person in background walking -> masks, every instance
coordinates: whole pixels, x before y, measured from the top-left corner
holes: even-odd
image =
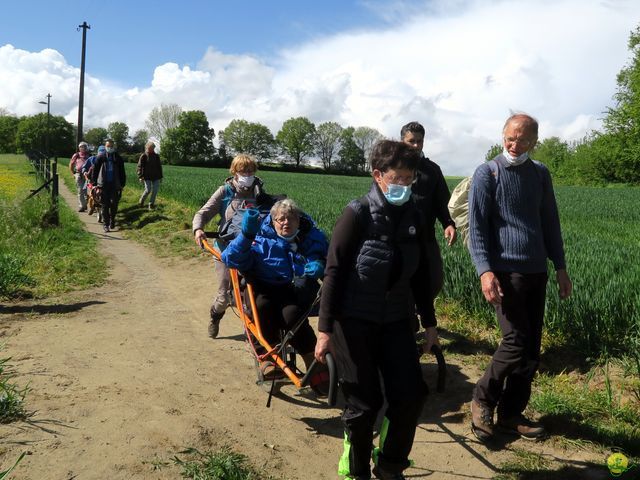
[[[150,195],[149,200],[148,209],[153,210],[155,206],[155,202],[161,180],[163,179],[162,167],[159,155],[155,151],[155,145],[152,141],[148,141],[145,146],[145,152],[140,157],[137,166],[137,175],[141,183],[144,183],[144,190],[139,200],[139,205],[143,206],[147,197]]]
[[[444,272],[440,248],[435,236],[435,221],[438,220],[442,226],[444,237],[450,247],[456,240],[456,231],[455,224],[450,215],[448,207],[450,193],[444,177],[439,166],[424,155],[423,150],[425,134],[425,128],[419,123],[414,121],[403,126],[401,130],[401,141],[416,149],[419,153],[421,158],[418,164],[416,179],[412,186],[412,198],[424,218],[426,230],[425,235],[425,244],[428,260],[432,302],[436,298],[443,286]]]
[[[480,441],[489,441],[494,435],[494,411],[497,407],[497,429],[529,439],[538,439],[545,436],[544,426],[522,415],[530,399],[532,382],[539,365],[548,271],[547,258],[553,262],[561,300],[571,295],[572,284],[566,270],[559,216],[550,174],[544,164],[530,159],[528,153],[536,144],[538,136],[538,122],[530,116],[521,113],[510,116],[503,127],[503,152],[492,160],[479,166],[473,175],[469,198],[470,252],[479,277],[484,298],[495,307],[502,334],[502,340],[483,376],[476,384],[471,404],[472,431]]]
[[[255,175],[259,165],[252,156],[245,154],[239,154],[233,160],[229,170],[232,176],[227,178],[222,186],[217,188],[209,199],[193,217],[192,226],[196,244],[201,247],[206,237],[203,227],[215,217],[219,215],[218,230],[231,219],[238,208],[248,204],[253,205],[260,203],[259,198],[265,195],[262,180]],[[221,262],[216,259],[214,264],[219,283],[217,292],[210,310],[210,322],[208,328],[208,333],[211,338],[216,338],[219,332],[219,325],[229,303],[230,276],[228,268]],[[221,239],[216,239],[217,246],[222,252],[228,244]]]
[[[116,223],[115,219],[121,194],[126,182],[126,174],[122,157],[115,150],[113,140],[108,140],[104,143],[106,152],[104,156],[99,155],[93,168],[92,179],[92,183],[96,186],[101,189],[103,229],[106,233],[115,228]]]
[[[82,171],[83,167],[89,156],[88,144],[85,142],[80,142],[78,146],[78,152],[74,153],[69,163],[69,169],[72,175],[74,175],[77,192],[78,204],[78,212],[82,212],[86,211],[87,203],[86,181]]]

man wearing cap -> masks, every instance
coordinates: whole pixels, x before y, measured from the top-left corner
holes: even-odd
[[[78,146],[78,152],[74,153],[69,163],[69,169],[72,175],[74,175],[77,192],[78,202],[78,211],[82,212],[86,211],[87,203],[87,199],[85,179],[81,172],[85,163],[89,157],[88,144],[85,142],[80,142]]]

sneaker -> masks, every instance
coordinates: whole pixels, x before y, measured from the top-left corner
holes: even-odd
[[[402,472],[394,472],[396,473],[386,471],[382,469],[378,466],[374,466],[373,473],[377,479],[382,480],[406,480],[406,478]]]
[[[210,313],[210,322],[208,328],[208,333],[209,337],[214,338],[218,337],[219,329],[219,325],[221,320],[224,315],[224,312],[220,313],[216,312],[212,309]]]
[[[148,210],[151,211],[155,209],[155,208],[154,204],[149,204],[148,206]]]
[[[109,226],[106,224],[104,224],[103,227],[104,232],[107,233],[110,231]]]
[[[116,228],[116,226],[115,222],[111,222],[109,226],[110,229],[112,230]]]
[[[509,434],[517,435],[524,439],[533,440],[538,440],[544,438],[546,435],[546,431],[543,425],[537,422],[534,422],[526,418],[523,414],[504,418],[499,416],[497,424],[498,429],[503,432]]]
[[[471,405],[472,422],[471,427],[473,434],[482,442],[487,442],[493,437],[494,433],[493,410],[481,404],[475,400],[472,400]]]
[[[78,210],[78,212],[85,212],[86,210],[86,208],[84,207],[79,207]]]

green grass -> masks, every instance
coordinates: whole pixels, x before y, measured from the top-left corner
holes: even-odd
[[[100,284],[105,275],[106,260],[97,251],[97,240],[85,231],[77,215],[61,201],[59,205],[60,226],[50,226],[44,220],[51,208],[50,198],[45,190],[30,199],[26,199],[32,189],[39,187],[40,183],[32,173],[32,168],[23,155],[0,155],[0,299],[40,298]]]
[[[29,390],[29,386],[21,387],[17,386],[13,381],[15,375],[11,373],[9,364],[10,358],[0,358],[0,423],[4,424],[19,420],[24,420],[29,416],[24,404],[25,398]]]
[[[184,457],[174,456],[174,463],[181,468],[181,477],[196,480],[266,480],[275,478],[259,471],[249,463],[248,459],[245,455],[235,452],[229,447],[223,447],[215,452],[208,451],[203,453],[193,447],[178,453]]]
[[[633,455],[640,455],[640,405],[633,395],[633,378],[618,375],[613,379],[608,369],[608,362],[602,367],[595,367],[586,374],[582,375],[576,373],[546,374],[541,374],[536,377],[533,393],[529,406],[543,415],[542,419],[550,428],[551,432],[569,438],[585,440],[604,446],[616,446]]]

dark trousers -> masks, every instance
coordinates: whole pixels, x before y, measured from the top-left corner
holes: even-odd
[[[115,219],[121,194],[121,190],[116,190],[114,184],[110,183],[106,183],[102,188],[102,213],[103,223],[106,225],[115,225]]]
[[[319,286],[317,280],[305,279],[295,285],[291,284],[283,285],[275,285],[252,281],[262,334],[272,346],[280,342],[280,330],[290,330],[302,317],[315,299]],[[303,324],[291,340],[291,345],[302,355],[315,351],[316,336],[306,317]]]
[[[496,307],[497,317],[502,333],[502,340],[482,378],[477,382],[474,392],[474,400],[491,408],[498,407],[498,416],[506,418],[521,414],[527,406],[531,393],[531,385],[539,364],[547,279],[547,273],[528,274],[496,272],[504,294],[501,305]]]
[[[351,319],[335,323],[332,337],[342,388],[346,403],[342,418],[345,430],[345,449],[340,464],[340,474],[369,478],[374,426],[378,412],[384,403],[380,376],[383,380],[384,392],[388,405],[380,436],[380,450],[378,454],[378,465],[388,472],[401,472],[409,466],[408,456],[412,447],[418,419],[421,413],[427,392],[427,387],[423,380],[413,332],[409,319],[381,325]]]

